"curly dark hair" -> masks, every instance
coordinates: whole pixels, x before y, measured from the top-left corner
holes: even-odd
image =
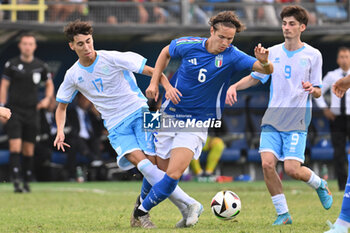
[[[308,14],[307,10],[300,6],[296,5],[291,5],[283,8],[282,12],[280,14],[281,19],[283,20],[284,17],[288,17],[293,16],[298,22],[307,26],[308,20]]]
[[[79,34],[88,35],[92,35],[93,31],[93,29],[91,23],[83,21],[77,20],[74,21],[69,23],[64,27],[64,33],[69,42],[73,42],[74,40],[74,36],[78,35]]]
[[[210,18],[209,23],[209,25],[213,27],[215,32],[217,29],[217,25],[220,24],[224,26],[232,28],[236,28],[236,32],[238,33],[246,29],[245,25],[241,22],[236,14],[232,11],[223,11]]]

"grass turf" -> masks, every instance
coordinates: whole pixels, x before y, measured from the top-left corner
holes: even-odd
[[[263,182],[256,182],[246,183],[236,182],[220,184],[212,183],[180,182],[180,186],[189,194],[202,203],[205,209],[197,225],[191,229],[175,229],[174,225],[182,216],[170,201],[165,201],[150,211],[152,219],[159,229],[151,230],[157,232],[281,232],[303,233],[322,232],[329,230],[325,222],[328,219],[334,222],[340,211],[343,193],[338,191],[334,181],[328,183],[333,193],[334,202],[332,207],[329,211],[324,210],[315,191],[302,182],[292,181],[284,181],[284,189],[289,209],[293,219],[293,224],[288,226],[271,226],[275,218],[275,211],[269,194]],[[0,232],[111,232],[150,232],[150,230],[130,228],[129,221],[133,206],[141,186],[141,182],[87,182],[85,183],[31,183],[32,193],[14,194],[11,184],[0,184]],[[220,190],[232,190],[240,196],[242,203],[241,213],[232,221],[221,221],[214,216],[210,209],[211,198]]]

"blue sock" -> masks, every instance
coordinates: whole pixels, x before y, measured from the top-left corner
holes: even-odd
[[[146,178],[143,178],[143,181],[141,189],[141,196],[142,200],[144,200],[148,194],[152,187],[152,185],[148,182]]]
[[[143,208],[148,211],[152,208],[157,205],[162,201],[169,197],[169,196],[175,189],[178,183],[178,180],[176,180],[170,177],[166,174],[165,174],[162,180],[155,184],[150,191],[144,200],[142,204]]]
[[[343,196],[343,201],[340,214],[338,218],[347,222],[350,222],[350,176],[349,178],[350,170],[350,166],[349,167],[347,183],[345,187],[344,198]],[[350,157],[348,154],[348,160],[350,165],[350,158]]]

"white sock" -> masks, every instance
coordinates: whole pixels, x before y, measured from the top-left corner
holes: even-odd
[[[171,194],[168,198],[180,211],[184,219],[188,218],[187,217],[187,206],[183,201],[179,200],[176,199],[172,197],[172,196]]]
[[[350,228],[350,223],[341,219],[338,218],[335,223],[336,224],[343,226],[347,228]]]
[[[279,194],[277,195],[271,197],[271,198],[276,210],[278,216],[279,215],[280,215],[288,212],[288,208],[285,196],[284,194]]]
[[[139,199],[141,204],[143,201],[143,199],[140,194]]]
[[[319,188],[321,184],[321,178],[314,173],[314,172],[310,170],[311,172],[311,176],[309,180],[308,182],[307,180],[307,184],[311,187],[315,189]]]
[[[152,164],[148,159],[143,159],[145,160],[140,161],[137,166],[139,171],[143,174],[149,183],[153,186],[160,181],[163,177],[165,173],[164,171],[160,170],[157,166]],[[170,199],[180,210],[181,211],[179,203],[182,203],[186,205],[186,206],[191,205],[196,202],[196,201],[187,194],[178,186],[177,186],[173,192],[169,197],[169,201]]]
[[[143,205],[141,205],[137,208],[143,211],[144,212],[148,213],[149,211],[144,208]]]

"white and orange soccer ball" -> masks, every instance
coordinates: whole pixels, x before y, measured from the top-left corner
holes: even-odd
[[[211,209],[214,215],[218,218],[222,220],[229,220],[236,217],[240,212],[241,208],[241,202],[239,196],[235,193],[231,191],[219,191],[213,198],[211,202]]]

